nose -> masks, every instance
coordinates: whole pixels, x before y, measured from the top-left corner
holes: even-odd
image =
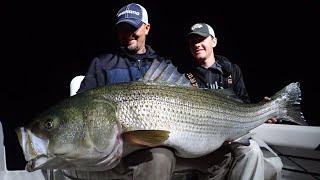
[[[194,43],[194,47],[199,48],[200,47],[200,43],[196,43],[195,45]]]
[[[120,37],[121,36],[125,37],[129,37],[137,30],[135,29],[130,25],[129,25],[126,23],[120,23],[117,27],[117,31]]]

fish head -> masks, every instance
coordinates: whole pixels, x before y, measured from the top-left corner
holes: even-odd
[[[34,171],[40,169],[71,169],[86,170],[104,170],[111,169],[119,163],[122,155],[122,148],[121,130],[115,114],[116,107],[113,103],[98,98],[81,96],[72,97],[50,108],[39,115],[29,124],[25,127],[21,127],[16,130],[21,148],[22,147],[25,158],[28,162],[26,166],[26,171]]]

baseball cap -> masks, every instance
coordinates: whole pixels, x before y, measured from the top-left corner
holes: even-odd
[[[193,25],[190,29],[190,31],[187,35],[187,37],[190,35],[195,34],[199,35],[203,37],[207,37],[211,35],[213,37],[215,37],[215,34],[213,28],[209,25],[205,23],[197,23]]]
[[[148,15],[146,9],[142,6],[138,4],[134,3],[131,3],[121,8],[118,12],[116,16],[117,16],[116,25],[123,22],[127,23],[135,27],[135,28],[139,28],[143,23],[148,24]]]

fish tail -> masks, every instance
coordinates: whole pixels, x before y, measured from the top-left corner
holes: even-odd
[[[305,125],[307,125],[306,121],[301,110],[300,101],[301,103],[301,93],[299,81],[294,83],[291,83],[278,92],[273,96],[270,98],[272,99],[279,104],[280,108],[280,115],[279,119],[282,120],[292,122],[296,124]]]

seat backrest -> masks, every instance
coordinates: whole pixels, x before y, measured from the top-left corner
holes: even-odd
[[[70,85],[70,96],[71,96],[75,95],[78,90],[80,87],[80,85],[85,76],[81,75],[75,77],[71,80]]]

